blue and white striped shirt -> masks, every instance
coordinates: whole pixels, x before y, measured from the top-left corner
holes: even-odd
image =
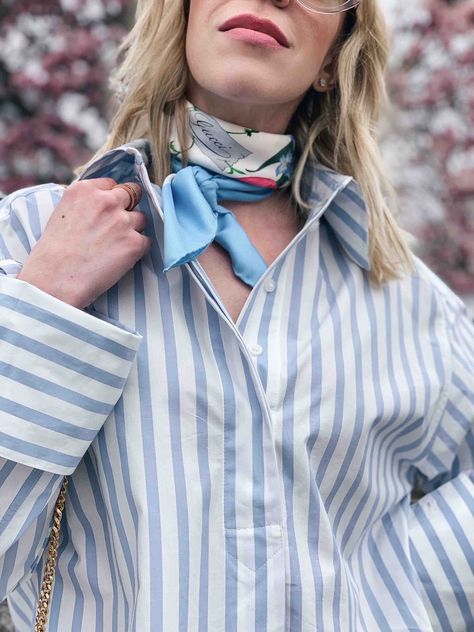
[[[253,288],[235,324],[197,261],[162,273],[163,227],[159,188],[151,184],[140,151],[125,145],[90,165],[85,176],[140,181],[146,191],[140,208],[148,214],[153,250],[87,311],[78,310],[15,278],[64,190],[47,184],[11,194],[0,208],[0,361],[0,599],[7,593],[17,631],[32,631],[53,507],[64,473],[70,476],[49,625],[49,631],[277,632],[474,631],[474,332],[459,300],[419,262],[415,273],[377,289],[368,280],[367,213],[354,180],[321,167],[311,169],[306,193],[313,206],[305,225]],[[420,501],[409,504],[414,486],[427,493]]]

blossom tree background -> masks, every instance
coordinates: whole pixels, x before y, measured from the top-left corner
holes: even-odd
[[[403,3],[403,10],[397,10],[399,3],[392,2],[392,54],[388,83],[392,107],[383,138],[382,146],[391,178],[397,190],[402,224],[418,237],[417,249],[427,264],[455,290],[470,302],[474,296],[474,0],[449,1],[443,0],[426,0],[425,2]]]
[[[2,0],[0,13],[0,189],[6,192],[40,182],[68,182],[72,176],[72,168],[85,161],[105,138],[108,100],[108,77],[115,58],[116,49],[125,32],[125,25],[132,3],[122,0]]]

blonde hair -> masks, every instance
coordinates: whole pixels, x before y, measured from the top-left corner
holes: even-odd
[[[363,192],[369,218],[370,278],[378,284],[398,277],[411,266],[411,255],[402,233],[391,213],[385,196],[392,197],[393,191],[383,171],[376,136],[376,129],[381,107],[385,102],[384,69],[387,61],[388,37],[384,20],[376,0],[362,0],[356,11],[349,13],[345,29],[335,46],[337,83],[333,90],[323,93],[309,90],[292,118],[289,131],[294,134],[299,158],[292,184],[293,199],[304,212],[309,208],[301,193],[302,175],[308,162],[315,160],[334,170],[354,177]],[[185,93],[188,81],[188,71],[185,54],[185,38],[189,0],[138,0],[135,24],[121,46],[122,60],[114,78],[124,89],[119,107],[111,123],[109,138],[96,155],[136,138],[145,137],[150,140],[153,159],[153,179],[160,185],[170,170],[168,145],[172,125],[175,120],[181,146],[185,146]]]

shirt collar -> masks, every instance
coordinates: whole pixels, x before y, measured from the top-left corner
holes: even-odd
[[[350,176],[344,175],[330,169],[317,162],[311,162],[306,166],[302,180],[302,195],[309,203],[310,209],[306,224],[321,218],[329,225],[347,256],[363,269],[370,270],[368,231],[368,213],[359,184]],[[111,177],[118,181],[132,180],[134,176],[134,165],[138,163],[148,168],[151,164],[151,152],[149,142],[145,139],[139,139],[113,149],[88,165],[81,178],[102,177]]]
[[[307,200],[310,206],[308,221],[319,216],[330,226],[335,236],[348,256],[363,269],[370,270],[368,219],[367,209],[360,186],[351,176],[341,174],[324,166],[320,163],[313,161],[306,166],[302,180],[302,193],[303,199]]]

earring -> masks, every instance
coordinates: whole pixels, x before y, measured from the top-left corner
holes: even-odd
[[[318,81],[319,86],[322,88],[328,87],[327,86],[327,80],[323,78],[320,78]]]

